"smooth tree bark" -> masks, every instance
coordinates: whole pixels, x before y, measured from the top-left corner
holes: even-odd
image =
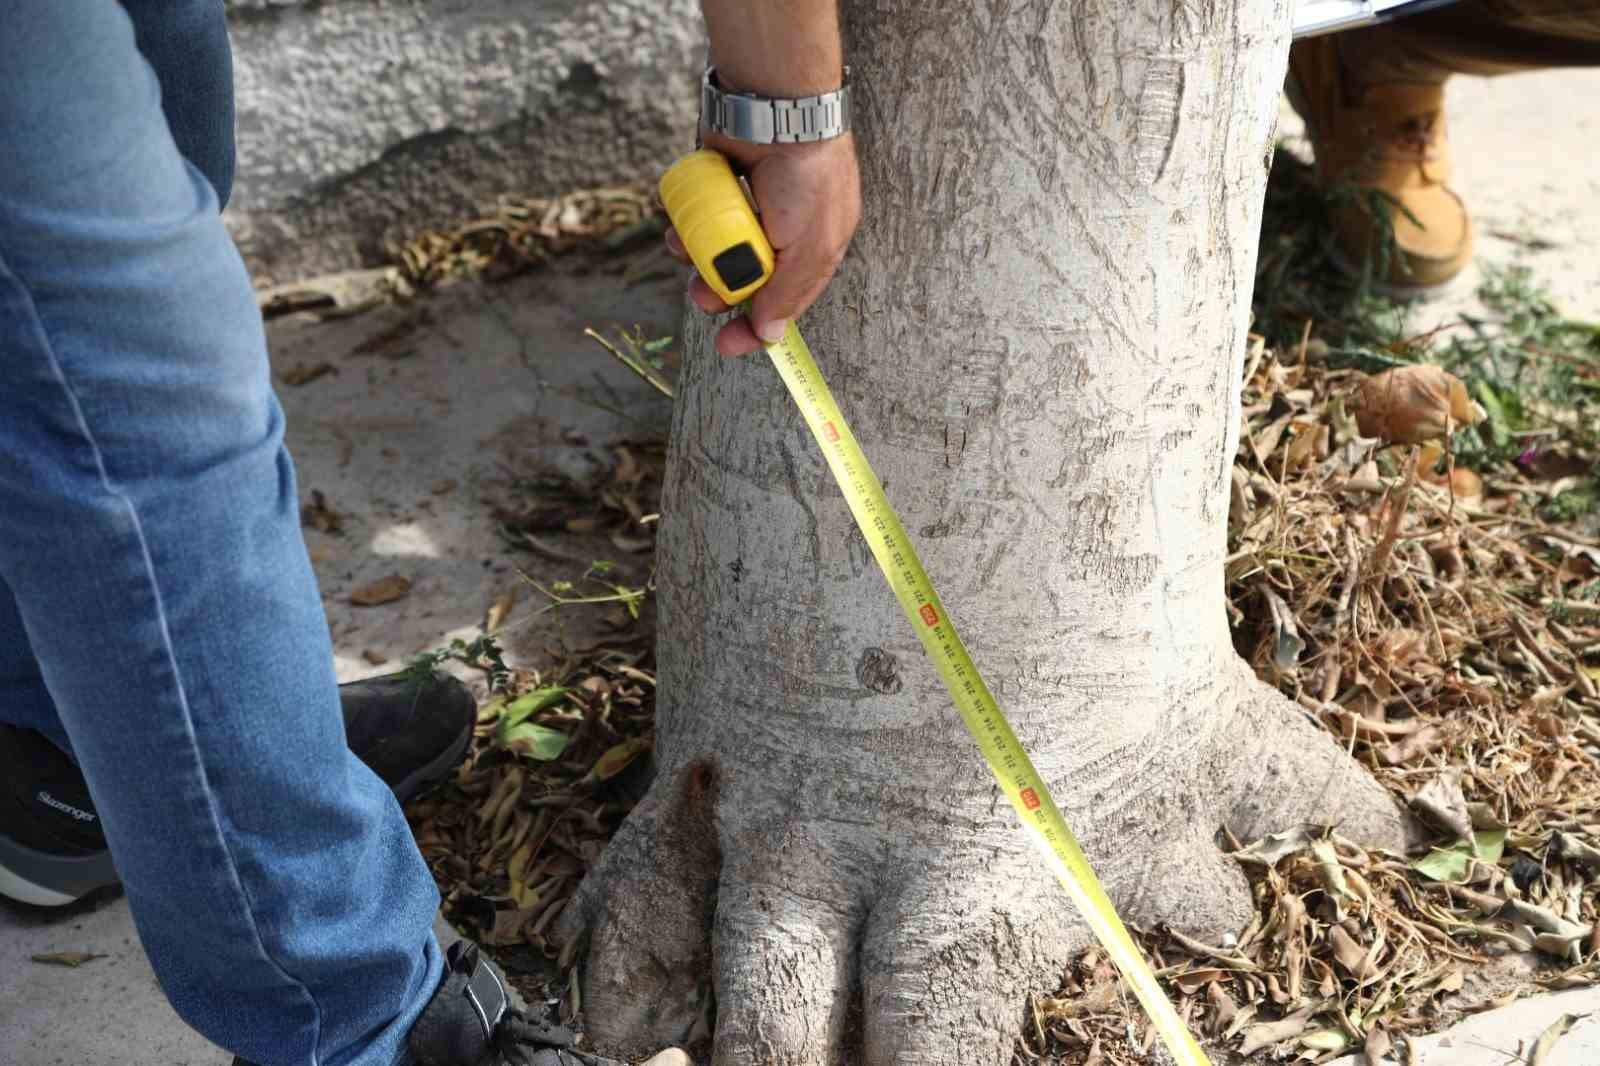
[[[839,277],[801,325],[974,655],[1126,920],[1215,937],[1248,921],[1247,884],[1215,843],[1222,824],[1246,839],[1304,821],[1338,822],[1346,835],[1393,846],[1402,840],[1402,815],[1384,791],[1289,702],[1257,681],[1232,650],[1223,597],[1226,513],[1257,236],[1289,26],[1287,0],[1126,0],[1120,3],[850,1],[844,6],[865,192],[865,220]],[[563,919],[590,936],[583,978],[585,1016],[602,1049],[627,1053],[681,1040],[714,991],[716,1064],[1000,1065],[1009,1061],[1028,990],[1050,990],[1088,934],[1026,841],[892,598],[800,418],[766,358],[718,360],[705,323],[692,317],[674,421],[660,547],[659,776]]]

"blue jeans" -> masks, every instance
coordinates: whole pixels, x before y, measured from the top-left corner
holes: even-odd
[[[326,620],[301,536],[294,471],[282,443],[283,416],[270,385],[263,329],[244,267],[218,216],[232,164],[229,62],[221,0],[11,0],[0,20],[0,717],[67,742],[89,782],[144,947],[174,1008],[209,1039],[264,1066],[387,1066],[408,1061],[404,1038],[441,978],[442,958],[430,929],[439,898],[392,793],[346,747]]]

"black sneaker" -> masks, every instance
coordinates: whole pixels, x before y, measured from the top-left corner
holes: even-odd
[[[537,1020],[512,1005],[502,977],[471,940],[459,940],[449,946],[442,981],[408,1034],[408,1045],[419,1066],[624,1066],[616,1061],[575,1049],[575,1034],[564,1026]],[[235,1058],[233,1066],[253,1066],[243,1058]]]
[[[81,771],[54,744],[37,732],[0,724],[0,896],[36,906],[63,906],[119,881]],[[437,672],[420,684],[406,671],[339,686],[349,748],[383,779],[403,804],[447,777],[461,761],[471,740],[477,711],[471,693],[459,680]]]
[[[98,889],[117,883],[118,879],[86,783],[77,766],[40,732],[0,725],[0,896],[38,906],[66,905]]]

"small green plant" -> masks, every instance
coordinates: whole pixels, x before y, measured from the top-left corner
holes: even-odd
[[[1329,345],[1334,359],[1369,370],[1380,370],[1407,360],[1407,306],[1378,295],[1373,280],[1387,274],[1395,243],[1389,209],[1395,202],[1381,191],[1345,182],[1321,183],[1312,166],[1281,147],[1274,154],[1265,203],[1253,303],[1255,330],[1265,336],[1269,345],[1285,352],[1297,349],[1309,321],[1316,335]],[[1366,263],[1343,262],[1333,222],[1340,210],[1363,202],[1380,227],[1377,249]]]
[[[1592,481],[1589,487],[1559,493],[1544,503],[1540,509],[1542,517],[1554,523],[1570,523],[1595,512],[1600,502],[1600,491]]]
[[[594,560],[584,574],[574,581],[554,581],[547,588],[520,569],[518,574],[551,601],[534,615],[561,608],[580,605],[621,604],[633,620],[639,617],[641,604],[653,589],[653,578],[643,586],[629,586],[604,579],[616,566],[611,560]],[[584,591],[586,585],[590,591]]]
[[[1595,424],[1600,401],[1600,326],[1565,317],[1524,265],[1498,266],[1486,264],[1478,296],[1490,315],[1484,318],[1464,317],[1465,330],[1458,330],[1434,356],[1439,363],[1466,380],[1490,416],[1478,443],[1489,452],[1503,458],[1517,445],[1515,433],[1554,427],[1582,447],[1600,446],[1600,427]]]
[[[642,326],[636,325],[630,330],[615,326],[616,341],[609,340],[594,328],[585,328],[585,334],[598,343],[618,361],[663,395],[670,399],[675,395],[664,356],[675,339],[671,336],[648,338]]]
[[[459,662],[472,669],[480,670],[486,674],[491,691],[500,692],[505,690],[511,682],[511,670],[504,661],[503,651],[495,638],[487,634],[482,634],[470,641],[458,637],[447,647],[417,654],[408,662],[404,674],[415,683],[426,683],[441,664],[451,661]]]

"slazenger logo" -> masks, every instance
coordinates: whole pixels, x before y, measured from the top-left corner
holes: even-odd
[[[96,820],[96,815],[70,805],[55,798],[46,791],[41,791],[36,795],[39,800],[46,805],[67,814],[80,821],[92,822]]]

